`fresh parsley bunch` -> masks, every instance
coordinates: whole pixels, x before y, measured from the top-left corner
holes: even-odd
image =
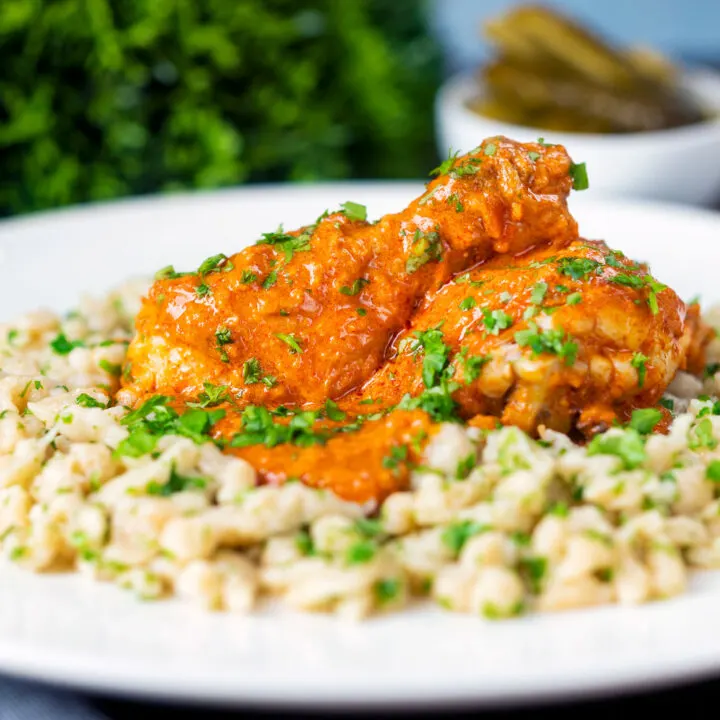
[[[440,77],[437,49],[424,28],[423,3],[414,0],[122,0],[2,0],[0,10],[0,216],[125,195],[232,185],[249,181],[310,180],[355,177],[421,177],[433,165],[432,102]]]

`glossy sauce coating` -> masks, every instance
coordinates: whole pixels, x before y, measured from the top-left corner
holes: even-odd
[[[699,359],[705,341],[696,318],[671,290],[649,283],[647,269],[610,252],[603,244],[581,240],[565,203],[571,187],[571,161],[562,147],[491,138],[468,155],[447,163],[425,193],[404,211],[370,223],[360,219],[357,206],[324,215],[313,225],[291,233],[276,232],[228,259],[221,257],[198,272],[156,280],[141,308],[118,400],[132,406],[158,393],[174,397],[180,406],[210,389],[221,390],[226,415],[214,428],[214,435],[233,441],[227,449],[253,463],[264,482],[279,483],[295,479],[359,502],[377,501],[405,486],[439,420],[463,421],[487,429],[502,421],[535,433],[540,426],[591,434],[627,417],[633,408],[655,404],[679,367],[684,367],[689,346]],[[253,408],[274,410],[268,424],[288,425],[305,411],[317,413],[305,439],[277,444],[257,435],[247,440]],[[582,273],[563,269],[569,261],[591,269]],[[328,417],[326,401],[334,401],[336,419]]]

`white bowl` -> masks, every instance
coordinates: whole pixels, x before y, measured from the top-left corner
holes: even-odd
[[[531,141],[543,136],[547,142],[563,144],[576,162],[586,162],[590,184],[594,194],[628,197],[638,197],[700,205],[720,201],[720,115],[704,122],[674,129],[626,134],[602,134],[557,132],[506,123],[482,116],[468,109],[467,102],[483,91],[476,77],[462,75],[450,79],[441,88],[436,99],[436,130],[438,150],[443,158],[449,150],[466,152],[477,146],[486,137],[502,135],[521,141]],[[685,84],[711,110],[720,111],[720,73],[707,70],[686,73]]]

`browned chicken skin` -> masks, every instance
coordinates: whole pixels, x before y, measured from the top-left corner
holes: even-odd
[[[533,433],[539,425],[566,432],[576,426],[588,434],[605,428],[614,420],[627,420],[633,408],[654,405],[683,363],[691,338],[691,327],[686,321],[686,306],[672,290],[657,283],[644,267],[608,249],[604,243],[578,239],[563,249],[541,249],[517,258],[497,258],[450,282],[416,312],[411,327],[396,339],[397,356],[376,373],[359,394],[360,398],[377,397],[390,407],[401,401],[403,393],[417,395],[424,390],[423,366],[427,351],[420,342],[427,331],[440,336],[449,349],[453,381],[459,386],[453,396],[463,417],[489,415]]]
[[[161,280],[154,284],[136,322],[138,335],[129,350],[133,381],[127,387],[126,397],[142,397],[156,392],[192,398],[202,391],[204,382],[227,385],[235,392],[242,392],[244,403],[321,403],[359,387],[382,364],[387,343],[407,325],[418,303],[456,274],[497,254],[515,254],[537,246],[566,244],[577,234],[576,225],[565,203],[571,187],[570,160],[563,148],[495,139],[456,161],[454,170],[430,182],[426,193],[400,214],[386,216],[375,224],[351,219],[344,212],[334,212],[310,227],[290,234],[273,234],[229,259],[220,272]],[[261,377],[275,380],[248,384],[246,362],[252,360]]]
[[[228,449],[248,459],[268,483],[295,478],[357,501],[378,500],[407,483],[409,472],[440,420],[465,421],[487,428],[499,421],[535,433],[540,426],[591,434],[628,418],[633,408],[655,405],[678,369],[699,365],[708,339],[696,312],[648,274],[648,269],[597,242],[581,240],[565,203],[572,184],[570,160],[563,147],[491,138],[468,155],[446,162],[425,193],[404,211],[370,224],[361,218],[363,208],[349,204],[299,231],[271,233],[233,257],[215,256],[194,273],[179,274],[170,269],[153,285],[141,309],[119,400],[132,406],[157,393],[175,397],[178,405],[214,393],[227,415],[214,426],[215,436],[233,440]],[[293,426],[291,435],[275,432]]]

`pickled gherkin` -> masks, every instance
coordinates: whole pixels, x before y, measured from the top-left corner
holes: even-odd
[[[623,133],[658,130],[696,123],[707,119],[708,114],[694,97],[681,86],[677,69],[665,59],[652,51],[617,49],[572,20],[542,6],[528,5],[519,7],[486,23],[485,33],[497,50],[497,57],[480,70],[480,79],[485,91],[469,103],[472,110],[504,122],[559,131],[606,133]]]

